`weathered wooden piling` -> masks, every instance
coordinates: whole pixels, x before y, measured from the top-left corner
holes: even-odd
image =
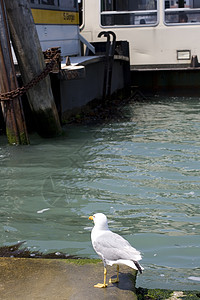
[[[6,6],[11,37],[12,42],[18,62],[24,86],[35,77],[42,72],[45,67],[44,59],[35,24],[32,15],[30,6],[28,0],[6,0]],[[58,114],[54,100],[49,76],[47,77],[28,90],[27,94],[30,106],[32,110],[35,120],[37,133],[44,137],[53,137],[61,134],[61,127]]]
[[[0,90],[1,94],[17,89],[17,81],[15,73],[14,64],[12,58],[10,43],[9,33],[7,25],[7,21],[5,9],[4,0],[0,0]],[[8,99],[1,100],[2,111],[6,125],[6,132],[9,144],[28,144],[29,142],[25,121],[20,97],[13,99],[6,98]]]

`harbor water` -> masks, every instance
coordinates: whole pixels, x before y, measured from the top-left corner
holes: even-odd
[[[90,232],[93,225],[87,218],[95,212],[103,212],[108,216],[110,229],[123,236],[144,255],[141,263],[145,269],[144,273],[137,278],[137,286],[150,288],[189,289],[200,290],[200,102],[199,98],[165,98],[155,97],[147,101],[137,102],[133,101],[121,107],[118,117],[97,125],[66,125],[63,136],[55,139],[42,139],[35,135],[30,136],[31,146],[8,146],[5,136],[0,138],[0,246],[14,244],[20,241],[26,241],[24,245],[32,251],[39,250],[43,252],[63,252],[81,257],[97,258],[90,241]]]

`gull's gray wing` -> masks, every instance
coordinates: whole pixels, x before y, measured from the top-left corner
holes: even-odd
[[[104,259],[109,260],[116,260],[120,259],[131,260],[140,260],[141,258],[140,252],[131,246],[129,242],[119,235],[110,231],[108,231],[95,239],[94,243],[93,241],[93,246],[96,252],[104,258]]]

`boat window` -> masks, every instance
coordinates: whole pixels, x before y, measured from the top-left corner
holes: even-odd
[[[198,24],[200,21],[200,0],[164,0],[165,10],[165,23],[168,25],[179,25],[194,24]]]
[[[70,1],[62,0],[30,0],[31,8],[48,9],[54,10],[57,9],[62,10],[77,11],[78,9],[78,4],[77,0],[68,0]]]
[[[55,0],[41,0],[42,5],[43,4],[50,5],[55,5]]]
[[[50,7],[48,6],[57,7],[59,6],[59,2],[61,1],[57,0],[30,0],[31,7],[34,6],[40,7],[43,6],[47,6]]]
[[[157,0],[101,0],[101,26],[123,26],[132,25],[142,26],[155,25],[157,22]]]

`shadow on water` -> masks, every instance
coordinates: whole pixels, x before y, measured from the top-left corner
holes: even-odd
[[[72,114],[66,122],[69,124],[95,125],[104,125],[108,122],[114,121],[115,122],[119,122],[124,121],[129,119],[129,117],[125,115],[123,109],[129,104],[134,101],[135,102],[144,103],[152,100],[152,97],[146,97],[139,91],[132,91],[124,98],[123,96],[115,98],[115,94],[111,99],[107,99],[103,102],[99,100],[92,101],[88,104],[76,114]]]

